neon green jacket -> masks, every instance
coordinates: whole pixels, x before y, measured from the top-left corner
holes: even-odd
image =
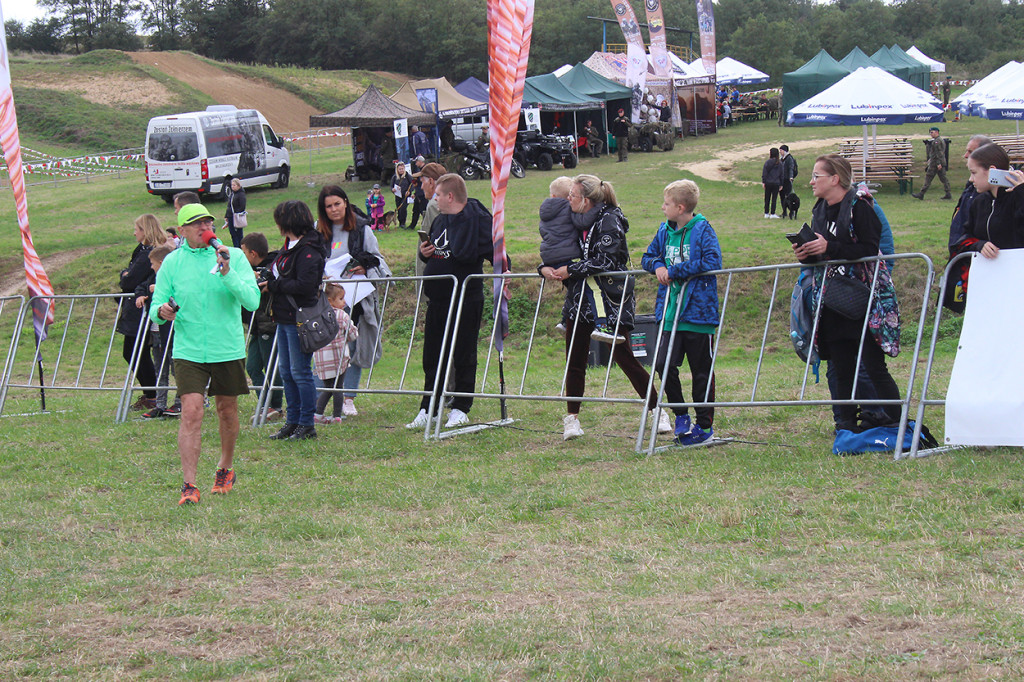
[[[215,250],[209,247],[193,249],[183,240],[180,246],[165,258],[158,272],[150,310],[150,318],[160,324],[168,322],[158,317],[159,308],[172,296],[180,307],[176,315],[172,357],[202,363],[214,363],[240,359],[246,357],[245,332],[241,317],[241,306],[253,312],[259,306],[260,294],[253,271],[242,251],[236,248],[230,248],[230,266],[227,275],[211,271],[216,265]]]

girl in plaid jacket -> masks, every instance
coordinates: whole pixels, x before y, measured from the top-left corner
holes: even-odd
[[[326,346],[314,352],[314,369],[326,389],[319,391],[314,419],[315,423],[328,424],[340,422],[343,418],[343,399],[338,382],[348,368],[350,361],[350,342],[358,339],[358,330],[345,310],[345,291],[341,285],[328,283],[325,289],[329,301],[335,311],[339,330],[337,336]],[[329,417],[324,416],[325,408],[333,395],[333,415]]]

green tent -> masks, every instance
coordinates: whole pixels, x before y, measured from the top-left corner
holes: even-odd
[[[866,54],[858,47],[854,47],[845,57],[839,60],[840,64],[844,65],[852,72],[859,68],[872,66],[880,68],[891,73],[891,69],[877,62]]]
[[[818,54],[798,69],[783,75],[783,89],[781,118],[785,120],[786,112],[834,84],[852,71],[838,62],[823,49]]]
[[[522,101],[524,107],[531,106],[539,106],[548,111],[571,111],[601,109],[605,100],[594,98],[574,90],[566,85],[552,73],[526,78]]]
[[[911,69],[911,79],[909,82],[922,90],[929,91],[931,83],[931,68],[925,64],[916,59],[901,48],[897,43],[890,47],[893,57],[907,64]]]
[[[581,63],[579,63],[563,75],[558,77],[560,81],[576,92],[607,102],[612,100],[627,99],[631,98],[631,89],[601,75]]]

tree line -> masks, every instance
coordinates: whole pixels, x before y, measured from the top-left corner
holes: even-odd
[[[470,76],[487,78],[486,2],[481,0],[164,0],[37,0],[49,15],[26,26],[15,20],[6,21],[8,47],[13,50],[81,53],[100,48],[128,50],[187,50],[218,60],[311,68],[383,70],[425,76],[443,75],[456,82]],[[888,4],[877,0],[835,0],[827,5],[808,0],[718,0],[715,5],[718,57],[730,56],[771,74],[773,84],[781,84],[782,74],[798,67],[823,48],[838,59],[857,45],[870,54],[883,45],[916,46],[947,65],[947,71],[956,77],[979,77],[1024,52],[1024,7],[1019,0],[896,0]],[[529,74],[547,73],[565,63],[581,62],[601,47],[602,24],[586,17],[613,17],[608,0],[537,0]],[[668,31],[669,44],[699,49],[693,0],[664,2],[666,25],[683,31]],[[618,26],[607,24],[608,43],[624,42]],[[643,21],[643,0],[631,0],[638,17]]]

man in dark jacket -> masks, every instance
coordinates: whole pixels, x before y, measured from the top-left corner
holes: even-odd
[[[930,139],[925,141],[927,152],[927,166],[925,182],[920,191],[911,195],[916,198],[922,200],[936,174],[942,183],[945,190],[944,200],[952,200],[951,189],[946,174],[946,141],[941,138],[939,128],[934,126],[929,129]]]
[[[419,412],[413,421],[406,425],[409,429],[425,428],[429,421],[432,394],[435,411],[440,406],[440,393],[449,375],[448,358],[441,355],[442,348],[448,349],[454,343],[451,371],[456,392],[474,392],[477,363],[477,347],[484,300],[482,279],[466,280],[469,275],[482,273],[483,260],[492,258],[492,215],[478,200],[468,198],[465,182],[458,174],[448,173],[437,179],[435,194],[441,214],[432,223],[428,241],[420,244],[420,259],[426,261],[424,275],[455,275],[457,286],[446,280],[426,280],[422,287],[428,299],[423,346],[424,389],[428,394],[423,396]],[[455,396],[444,428],[453,428],[468,422],[468,413],[474,401],[471,397]],[[445,340],[448,311],[453,296],[457,301],[463,287],[465,291],[460,319],[452,339]]]
[[[780,155],[783,165],[783,183],[780,193],[780,197],[784,206],[786,197],[793,191],[793,180],[797,174],[797,163],[795,158],[790,153],[788,145],[784,144],[779,146]]]
[[[625,115],[624,109],[620,108],[618,111],[618,116],[613,120],[612,127],[612,132],[616,142],[618,153],[618,161],[621,162],[627,161],[628,157],[628,138],[630,125],[630,121]]]
[[[267,292],[262,292],[258,309],[250,314],[243,309],[243,322],[250,325],[249,341],[247,349],[246,370],[254,387],[261,387],[264,383],[277,326],[271,317],[269,308],[270,296]],[[277,251],[269,252],[268,240],[261,232],[251,232],[243,237],[240,247],[252,268],[258,282],[264,269],[269,268],[278,255]],[[283,416],[281,411],[283,392],[279,389],[271,391],[269,403],[270,408],[266,416],[267,421],[276,421]]]

